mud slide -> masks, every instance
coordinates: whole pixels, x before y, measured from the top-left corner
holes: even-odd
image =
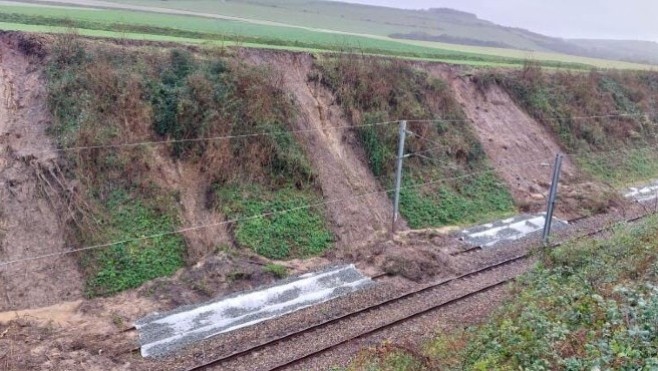
[[[59,217],[62,211],[56,206],[58,202],[49,197],[56,181],[53,177],[57,155],[51,142],[45,132],[50,122],[46,101],[45,85],[40,74],[41,70],[23,55],[10,39],[0,39],[0,148],[0,261],[4,262],[47,254],[54,254],[67,251],[64,233]],[[75,258],[71,255],[62,255],[46,259],[14,264],[0,267],[0,310],[32,308],[80,298],[82,294],[82,281]]]
[[[383,190],[368,168],[365,155],[357,140],[353,131],[341,129],[350,125],[331,93],[321,86],[308,81],[308,75],[313,69],[312,57],[307,54],[269,52],[244,50],[244,60],[254,64],[270,66],[281,75],[284,89],[292,94],[296,100],[299,111],[296,122],[296,129],[305,131],[299,136],[317,172],[321,189],[326,200],[346,200],[348,201],[328,204],[327,211],[340,246],[351,247],[362,245],[385,233],[390,226],[393,211],[391,202],[384,192],[357,198],[355,196]]]
[[[426,67],[432,75],[449,82],[459,103],[466,114],[498,174],[507,184],[517,204],[525,211],[535,212],[545,208],[545,198],[550,183],[553,161],[556,154],[562,151],[549,132],[539,123],[530,117],[515,104],[506,92],[497,86],[493,86],[484,93],[467,77],[460,76],[458,69],[449,66],[427,65]],[[563,180],[567,182],[575,175],[576,169],[569,159],[565,158],[563,165]]]
[[[155,165],[151,170],[153,179],[163,188],[177,192],[180,196],[179,206],[182,223],[181,229],[194,228],[193,230],[183,233],[187,246],[187,259],[189,264],[195,264],[207,256],[215,252],[218,246],[230,246],[232,241],[226,224],[221,224],[227,220],[223,215],[207,207],[207,190],[210,185],[210,180],[204,173],[201,165],[178,161],[170,158],[165,149],[157,148],[151,150],[149,162]]]

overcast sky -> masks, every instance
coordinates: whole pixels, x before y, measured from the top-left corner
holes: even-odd
[[[347,2],[409,8],[447,7],[475,13],[481,18],[504,25],[520,27],[551,36],[572,38],[636,39],[658,41],[658,1],[654,0],[347,0]]]

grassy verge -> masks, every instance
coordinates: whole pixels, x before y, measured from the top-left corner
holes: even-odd
[[[435,369],[448,370],[591,370],[599,369],[630,370],[650,370],[658,367],[658,247],[655,237],[658,226],[658,218],[654,217],[637,225],[620,224],[606,239],[578,241],[543,253],[536,268],[515,283],[514,298],[496,312],[485,324],[466,330],[442,335],[429,343],[423,354]],[[391,361],[370,355],[376,366],[357,370],[390,370]],[[419,369],[405,366],[395,370],[414,370]]]
[[[453,93],[445,83],[400,61],[343,56],[318,60],[318,70],[309,78],[333,91],[355,125],[372,124],[400,119],[431,121],[410,121],[409,129],[416,135],[408,136],[407,153],[422,155],[405,158],[404,185],[401,195],[401,212],[413,229],[474,222],[505,214],[514,210],[513,200],[503,184],[493,175],[481,145],[465,121],[463,112],[453,97]],[[393,185],[397,151],[398,131],[395,125],[362,126],[356,129],[367,156],[371,170],[380,180],[383,186],[388,189]]]

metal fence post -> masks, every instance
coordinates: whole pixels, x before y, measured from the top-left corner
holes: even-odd
[[[396,181],[395,187],[394,208],[394,212],[392,226],[392,233],[395,233],[397,220],[399,215],[399,210],[400,192],[402,177],[402,171],[404,155],[405,147],[406,133],[407,121],[400,121],[399,128],[399,141],[397,162]]]
[[[549,238],[551,229],[554,210],[558,189],[560,175],[563,155],[557,153],[553,169],[552,180],[548,200],[546,217],[542,240],[543,244],[547,245]]]

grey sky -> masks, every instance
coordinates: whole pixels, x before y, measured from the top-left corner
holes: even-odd
[[[447,7],[476,13],[479,17],[502,25],[520,27],[548,35],[569,38],[636,39],[658,41],[658,1],[652,0],[342,0],[349,2],[407,8]]]

